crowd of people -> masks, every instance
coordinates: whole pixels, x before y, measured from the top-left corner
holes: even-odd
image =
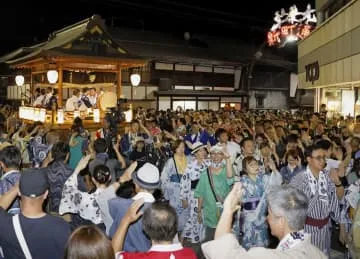
[[[87,132],[80,118],[76,118],[68,134],[61,134],[42,124],[27,125],[17,120],[16,113],[3,106],[0,110],[0,165],[1,169],[0,192],[0,258],[169,258],[331,258],[332,240],[337,239],[346,247],[346,258],[359,258],[360,202],[360,118],[327,118],[326,113],[237,111],[233,110],[209,111],[160,111],[139,109],[134,112],[135,119],[121,131],[110,115],[104,118],[102,128],[95,132]]]

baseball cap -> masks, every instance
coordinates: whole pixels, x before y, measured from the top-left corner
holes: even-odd
[[[47,174],[47,169],[45,168],[31,168],[22,172],[20,178],[20,182],[19,187],[21,195],[33,198],[37,197],[45,193],[49,188],[49,184]]]

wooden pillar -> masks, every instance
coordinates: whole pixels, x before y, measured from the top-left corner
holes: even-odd
[[[31,68],[30,79],[30,90],[29,105],[33,106],[31,105],[33,105],[32,100],[33,102],[33,96],[35,96],[35,92],[33,80],[33,68]],[[25,94],[27,97],[27,93],[25,89]]]
[[[58,68],[58,107],[61,108],[62,108],[63,102],[63,66],[61,63]]]
[[[122,78],[121,67],[120,63],[117,67],[117,88],[116,90],[118,100],[121,97],[122,93]]]

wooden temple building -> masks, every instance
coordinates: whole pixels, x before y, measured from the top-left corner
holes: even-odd
[[[98,123],[102,120],[94,117],[102,117],[107,108],[115,107],[117,104],[117,99],[121,98],[122,92],[121,78],[123,69],[138,68],[145,65],[147,61],[140,57],[130,53],[116,42],[107,31],[105,21],[95,14],[93,17],[64,28],[51,34],[46,42],[41,43],[31,47],[20,48],[0,58],[0,62],[4,62],[7,64],[19,74],[23,75],[25,79],[24,84],[28,86],[25,92],[27,97],[20,108],[20,117],[25,116],[23,119],[28,120],[38,120],[55,125],[61,124],[66,126],[71,123],[75,117],[80,115],[80,117],[92,123]],[[36,88],[45,88],[50,87],[58,90],[58,104],[59,110],[62,110],[64,100],[63,93],[69,89],[81,89],[86,87],[101,88],[105,98],[99,105],[99,111],[69,112],[63,112],[63,115],[59,115],[58,111],[46,111],[43,109],[30,107],[30,100]],[[55,83],[50,83],[47,77],[48,71],[57,71],[57,79]],[[89,74],[94,74],[96,77],[90,78]],[[96,113],[92,116],[88,116],[94,113]]]

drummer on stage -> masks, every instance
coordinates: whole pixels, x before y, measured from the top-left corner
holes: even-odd
[[[80,91],[79,89],[75,89],[74,88],[72,97],[67,100],[65,109],[67,110],[65,111],[74,111],[79,109],[81,104],[80,95]]]
[[[84,89],[83,87],[81,98],[80,96],[81,104],[79,109],[82,110],[86,110],[88,108],[92,108],[92,105],[88,96],[90,91],[89,88],[85,87]]]
[[[90,102],[93,108],[94,106],[94,108],[97,107],[97,101],[98,97],[96,92],[96,88],[90,88],[88,96]]]

